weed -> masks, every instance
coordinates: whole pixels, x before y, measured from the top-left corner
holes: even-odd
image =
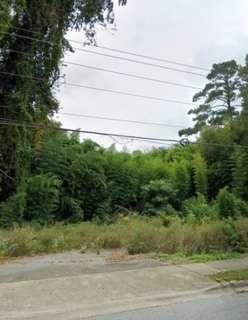
[[[164,254],[174,254],[183,255],[183,257],[196,257],[203,254],[209,259],[213,253],[234,252],[248,252],[248,218],[242,218],[235,220],[209,221],[199,224],[189,224],[179,219],[171,219],[168,224],[164,222],[164,217],[147,217],[129,216],[118,220],[112,225],[99,225],[95,223],[86,222],[68,225],[64,225],[58,224],[51,227],[37,228],[28,226],[7,231],[5,230],[0,230],[0,258],[5,257],[13,257],[46,253],[60,252],[82,248],[93,249],[98,252],[102,249],[115,249],[126,248],[129,254],[137,254],[153,252]]]

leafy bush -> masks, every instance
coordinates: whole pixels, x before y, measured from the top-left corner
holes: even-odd
[[[144,230],[136,230],[136,232],[130,236],[130,238],[127,244],[127,249],[129,254],[133,255],[134,254],[147,253],[153,251],[158,251],[159,245],[157,241],[157,237],[152,228],[151,228],[145,231],[144,233]]]
[[[233,250],[237,251],[242,252],[245,250],[242,244],[242,236],[239,231],[235,223],[230,219],[223,225],[223,230],[224,234],[226,237],[226,249],[229,250]]]
[[[62,195],[60,201],[59,213],[60,219],[65,220],[68,222],[74,223],[83,220],[84,213],[83,212],[80,201],[71,197]]]
[[[237,199],[237,204],[238,210],[242,216],[244,216],[248,217],[248,203],[240,199]]]
[[[48,174],[40,174],[27,179],[25,190],[26,194],[26,203],[24,217],[25,221],[30,221],[34,220],[42,223],[51,221],[54,219],[56,210],[59,208],[59,194],[61,185],[61,181],[55,176]]]
[[[35,232],[32,228],[28,227],[29,228],[15,228],[6,238],[5,249],[4,256],[15,257],[27,255],[32,255],[34,246],[35,246]]]
[[[197,193],[200,193],[204,195],[205,196],[207,196],[208,189],[207,172],[207,166],[203,158],[200,153],[196,153],[195,158],[194,156],[193,167],[194,179],[195,189]]]
[[[144,207],[143,211],[146,213],[154,215],[154,214],[158,214],[164,212],[165,212],[168,207],[168,205],[172,206],[176,204],[177,200],[177,192],[170,182],[165,180],[153,180],[147,185],[142,188],[143,199],[144,203]]]
[[[203,195],[199,193],[196,197],[189,199],[184,202],[184,214],[185,212],[187,222],[194,223],[198,223],[202,222],[204,217],[215,218],[217,218],[218,215],[217,210],[214,205],[209,205],[206,199]]]
[[[0,226],[6,228],[12,227],[15,224],[20,224],[23,222],[23,218],[26,205],[26,193],[22,191],[18,191],[17,193],[10,197],[5,202],[0,205]]]
[[[171,226],[174,223],[176,223],[180,221],[180,219],[178,215],[178,212],[174,209],[169,207],[166,211],[166,212],[161,214],[160,216],[162,223],[163,226],[167,228]]]
[[[224,189],[221,189],[217,197],[217,202],[220,215],[223,218],[227,218],[229,217],[236,218],[241,215],[248,215],[248,205],[242,200],[236,197],[233,193],[229,192],[227,188],[222,188]]]
[[[173,185],[174,188],[177,192],[177,201],[174,201],[174,205],[177,209],[181,209],[181,205],[185,199],[189,198],[192,193],[192,187],[191,170],[190,163],[184,159],[177,162],[172,162],[174,163],[170,164],[171,178],[170,180]]]

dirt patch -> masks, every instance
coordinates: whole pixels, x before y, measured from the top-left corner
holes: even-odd
[[[59,254],[53,254],[40,256],[19,258],[17,259],[7,261],[0,266],[0,283],[47,279],[98,273],[103,273],[139,269],[159,266],[164,265],[162,262],[151,259],[143,255],[129,256],[125,250],[108,250],[102,251],[98,254],[94,252],[87,252],[83,254],[76,251]]]
[[[144,260],[148,258],[147,256],[143,254],[135,255],[130,255],[127,250],[128,249],[116,249],[111,252],[111,254],[106,257],[106,262],[109,263],[127,262],[130,261],[139,261]]]

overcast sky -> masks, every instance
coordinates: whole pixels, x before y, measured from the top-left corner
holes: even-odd
[[[144,0],[129,0],[127,6],[115,8],[117,30],[108,29],[104,30],[100,29],[97,36],[98,45],[130,51],[203,67],[210,68],[213,63],[220,62],[234,58],[242,63],[248,50],[248,0],[242,0],[156,0],[152,1]],[[191,122],[187,112],[190,108],[192,97],[197,90],[172,86],[95,71],[70,65],[63,70],[66,75],[66,81],[74,83],[121,91],[184,101],[189,103],[184,105],[124,96],[87,90],[82,88],[62,86],[57,95],[60,102],[61,112],[65,112],[162,123],[188,127]],[[115,70],[198,87],[202,87],[205,82],[205,78],[162,69],[76,51],[72,54],[67,54],[65,60]],[[178,128],[132,124],[65,116],[56,116],[62,123],[64,127],[96,131],[162,138],[178,138]],[[128,149],[148,147],[148,144],[131,142],[126,139],[117,139],[121,143],[127,143]],[[107,147],[113,143],[112,138],[101,138],[90,136]],[[83,40],[82,32],[70,32],[68,37],[75,40]],[[98,48],[92,48],[96,51],[137,59],[126,55],[108,52]],[[90,137],[82,134],[82,138]],[[143,61],[152,62],[144,59],[138,59]],[[201,72],[199,69],[190,71]],[[163,64],[172,67],[173,65]]]

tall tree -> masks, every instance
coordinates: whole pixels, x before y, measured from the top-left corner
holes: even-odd
[[[233,138],[233,126],[227,125],[223,127],[209,127],[202,130],[200,137],[198,142],[202,156],[207,165],[207,178],[209,187],[208,194],[210,198],[214,198],[218,193],[221,188],[232,185],[232,171],[233,165],[232,160],[232,156],[235,149]]]
[[[60,64],[66,50],[73,50],[65,36],[68,30],[75,29],[79,30],[83,28],[90,40],[95,36],[94,27],[96,23],[113,22],[114,18],[113,11],[113,0],[107,0],[5,0],[1,2],[0,13],[1,20],[0,31],[0,119],[1,123],[0,130],[0,164],[1,174],[0,201],[6,198],[16,188],[17,182],[28,173],[30,149],[34,144],[37,136],[42,140],[42,129],[36,130],[22,126],[4,126],[3,122],[9,121],[21,123],[25,122],[30,125],[45,124],[48,120],[48,116],[53,114],[58,108],[58,103],[54,95],[54,88],[60,76]],[[125,4],[126,0],[119,0],[119,4]]]
[[[194,115],[193,121],[196,123],[192,128],[182,129],[178,134],[188,136],[193,134],[197,134],[204,127],[213,125],[216,126],[222,125],[226,122],[238,115],[237,104],[240,92],[241,80],[239,72],[239,67],[235,60],[229,61],[213,65],[211,72],[207,75],[208,82],[203,90],[197,93],[193,98],[193,102],[204,101],[198,107],[190,110],[187,114]]]
[[[234,165],[233,174],[233,185],[237,194],[243,199],[248,200],[248,54],[246,57],[246,65],[240,69],[240,73],[242,80],[241,96],[242,100],[242,111],[240,115],[236,120],[233,125],[233,138],[235,143],[242,146],[237,147],[233,156],[233,167]]]

